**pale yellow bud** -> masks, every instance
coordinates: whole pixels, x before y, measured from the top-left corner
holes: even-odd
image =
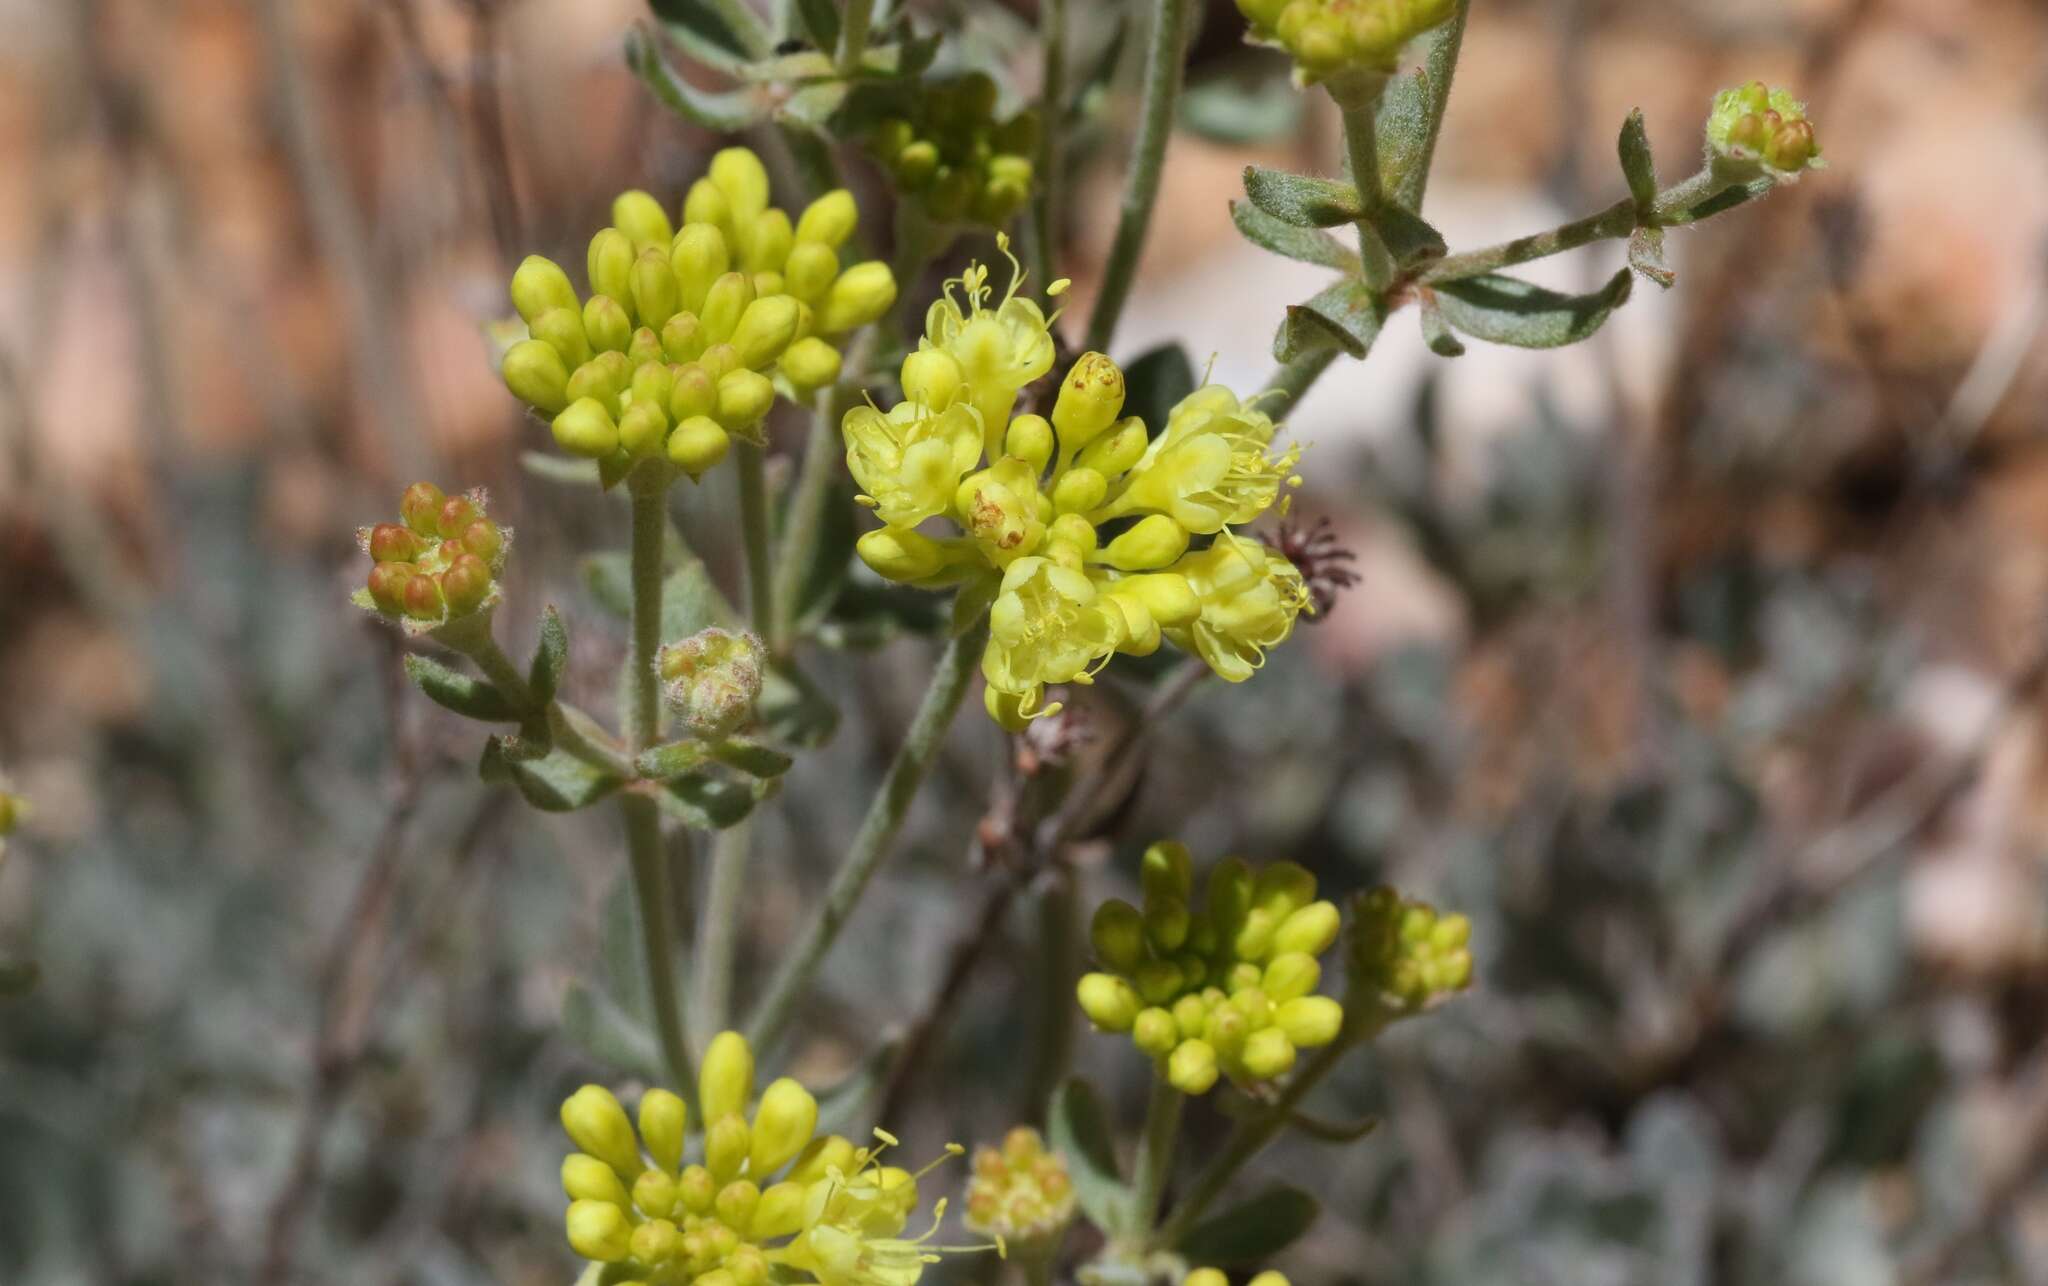
[[[807,1185],[819,1179],[826,1178],[834,1168],[846,1174],[852,1172],[855,1149],[851,1142],[839,1135],[829,1135],[814,1140],[800,1155],[786,1177],[790,1181]]]
[[[789,253],[784,271],[786,289],[794,296],[810,304],[817,304],[826,297],[839,272],[839,260],[836,251],[830,246],[815,241],[799,241]]]
[[[736,228],[755,218],[767,209],[770,195],[768,174],[760,158],[746,147],[728,147],[715,154],[707,169],[707,176],[727,197]]]
[[[1334,943],[1340,928],[1340,916],[1337,907],[1329,901],[1317,901],[1301,907],[1289,914],[1274,933],[1273,949],[1278,952],[1300,952],[1312,956],[1319,955]]]
[[[671,462],[695,479],[699,478],[722,460],[730,448],[730,434],[715,420],[702,414],[679,421],[667,440],[667,455]]]
[[[643,1094],[638,1107],[639,1134],[648,1151],[663,1170],[674,1173],[680,1164],[687,1121],[687,1108],[681,1097],[666,1089],[654,1088]]]
[[[746,1038],[738,1032],[727,1030],[716,1035],[706,1049],[699,1073],[699,1108],[707,1122],[744,1112],[753,1092],[754,1058]]]
[[[1322,996],[1307,995],[1291,999],[1278,1006],[1273,1021],[1296,1047],[1313,1048],[1328,1044],[1336,1038],[1342,1027],[1343,1008],[1336,1000]]]
[[[522,401],[549,415],[557,414],[567,403],[568,370],[559,352],[549,343],[535,338],[516,343],[506,352],[501,371],[507,387]]]
[[[1100,505],[1107,493],[1108,484],[1103,475],[1091,468],[1071,468],[1060,477],[1055,485],[1052,499],[1055,510],[1063,514],[1085,514]]]
[[[732,202],[723,190],[708,177],[694,182],[686,197],[683,212],[685,224],[703,224],[715,227],[730,238],[735,225]]]
[[[554,417],[551,428],[556,442],[567,453],[585,458],[594,459],[609,455],[619,448],[619,431],[603,404],[594,398],[585,396],[572,402]]]
[[[906,399],[938,412],[950,406],[964,382],[964,373],[958,361],[945,349],[927,348],[909,354],[902,364],[900,380]]]
[[[533,336],[555,348],[567,367],[573,368],[590,359],[592,352],[578,309],[572,308],[550,308],[533,321],[529,328]]]
[[[630,236],[616,227],[606,227],[594,235],[587,250],[586,265],[591,289],[594,295],[606,295],[618,299],[630,299],[630,272],[638,254]]]
[[[726,342],[733,334],[744,311],[756,299],[751,280],[742,273],[728,272],[717,279],[712,285],[699,312],[705,333],[713,343]]]
[[[772,380],[752,370],[740,369],[728,372],[719,379],[717,409],[714,417],[730,431],[740,431],[759,423],[773,405],[775,394]]]
[[[1077,986],[1077,998],[1084,1012],[1094,1025],[1103,1031],[1122,1032],[1130,1030],[1141,1007],[1137,992],[1123,979],[1106,973],[1090,973],[1082,977]]]
[[[736,1177],[748,1161],[751,1131],[744,1118],[735,1112],[713,1121],[705,1133],[705,1164],[712,1178],[722,1185]]]
[[[1217,1052],[1205,1041],[1197,1039],[1183,1040],[1173,1051],[1168,1060],[1167,1081],[1176,1089],[1186,1094],[1200,1095],[1212,1088],[1218,1079]]]
[[[839,376],[842,360],[839,350],[815,335],[793,342],[783,353],[777,364],[780,371],[799,392],[808,392],[832,384]]]
[[[944,570],[948,562],[944,548],[931,538],[910,529],[882,528],[864,534],[856,541],[856,552],[863,562],[885,578],[898,581],[918,581],[934,576]]]
[[[1153,514],[1145,517],[1111,541],[1098,560],[1122,571],[1145,571],[1168,566],[1185,553],[1189,543],[1189,533],[1172,518],[1162,514]]]
[[[1042,472],[1050,460],[1055,446],[1054,434],[1051,424],[1043,417],[1033,414],[1015,417],[1006,430],[1004,450],[1007,454],[1026,460],[1035,472]]]
[[[653,455],[664,448],[669,428],[667,416],[661,405],[650,401],[641,401],[636,398],[623,412],[617,423],[619,446],[631,456],[642,457]]]
[[[579,302],[575,291],[562,267],[543,256],[528,255],[515,271],[510,284],[511,301],[519,315],[530,325],[545,312],[557,308],[579,311]]]
[[[607,294],[595,294],[585,303],[583,311],[583,325],[590,345],[596,351],[624,351],[631,341],[634,331],[630,315],[620,299]]]
[[[707,293],[715,281],[730,269],[730,253],[724,234],[714,224],[691,222],[677,234],[670,248],[670,265],[678,280],[684,307],[693,312],[700,311]]]
[[[667,249],[673,235],[672,225],[660,202],[644,191],[635,189],[624,192],[614,199],[611,212],[613,225],[630,239],[636,253],[650,248]]]
[[[1296,1059],[1296,1047],[1282,1029],[1268,1026],[1254,1031],[1247,1037],[1240,1058],[1246,1070],[1256,1079],[1272,1079],[1291,1069]]]
[[[729,341],[736,351],[742,366],[758,370],[771,364],[785,351],[796,337],[799,317],[799,303],[786,294],[754,299],[743,311]]]
[[[748,273],[781,272],[788,258],[794,239],[788,217],[782,210],[770,208],[761,212],[750,221],[736,226],[740,240],[741,264]]]
[[[1165,1008],[1152,1007],[1141,1011],[1136,1017],[1132,1030],[1133,1041],[1140,1050],[1154,1057],[1161,1057],[1173,1050],[1180,1040],[1178,1027],[1173,1017]]]
[[[570,1204],[566,1216],[567,1239],[577,1254],[588,1260],[611,1263],[626,1260],[631,1248],[631,1228],[625,1211],[620,1205],[594,1200],[577,1200]]]
[[[1098,438],[1116,420],[1125,399],[1125,377],[1120,367],[1103,353],[1089,351],[1076,361],[1063,379],[1051,419],[1063,449],[1070,453],[1077,452]]]
[[[797,242],[819,244],[836,249],[849,238],[857,226],[858,211],[854,196],[845,189],[835,189],[812,202],[799,217],[795,233]]]
[[[783,1181],[764,1190],[755,1208],[748,1232],[752,1239],[759,1242],[794,1234],[802,1226],[807,1184],[795,1181]]]
[[[819,311],[819,330],[828,335],[844,333],[879,319],[894,303],[897,296],[897,284],[888,265],[879,261],[868,261],[846,269],[833,283]]]
[[[560,1173],[564,1193],[572,1200],[590,1200],[624,1206],[628,1200],[627,1192],[616,1170],[610,1165],[596,1157],[579,1152],[564,1157]]]
[[[636,260],[631,272],[631,288],[635,314],[643,327],[659,329],[677,312],[681,305],[678,283],[666,256],[658,249],[650,247]]]
[[[1143,456],[1149,441],[1145,426],[1138,417],[1128,417],[1109,432],[1097,438],[1081,451],[1076,461],[1079,465],[1093,469],[1112,479],[1128,471]]]
[[[750,1156],[750,1173],[758,1177],[766,1177],[798,1155],[810,1142],[817,1124],[818,1108],[815,1098],[796,1080],[784,1077],[770,1084],[764,1092],[755,1116]]]

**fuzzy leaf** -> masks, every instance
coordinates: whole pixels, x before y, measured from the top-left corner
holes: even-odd
[[[1191,1263],[1233,1265],[1265,1260],[1285,1249],[1307,1231],[1320,1211],[1316,1198],[1297,1188],[1278,1184],[1189,1230],[1177,1248]]]
[[[637,27],[627,34],[626,57],[628,66],[665,106],[696,125],[719,132],[737,132],[756,124],[765,116],[760,99],[751,88],[719,92],[701,90],[688,82],[671,66],[647,31]]]
[[[404,658],[404,669],[409,679],[431,700],[449,710],[469,718],[489,722],[516,722],[519,716],[512,704],[496,687],[484,680],[461,674],[425,656],[410,654]]]
[[[1356,222],[1363,214],[1356,188],[1352,184],[1249,165],[1244,172],[1245,191],[1252,204],[1281,223],[1298,228],[1323,228]]]
[[[1553,348],[1579,342],[1591,336],[1630,295],[1634,275],[1624,268],[1597,293],[1573,297],[1497,273],[1436,286],[1444,319],[1460,332],[1485,341],[1526,348]]]
[[[570,985],[563,1002],[562,1027],[568,1038],[598,1061],[660,1083],[667,1078],[652,1037],[611,1003],[578,981]]]
[[[839,38],[841,22],[837,6],[830,0],[798,0],[796,10],[803,28],[817,49],[827,50],[836,48]]]
[[[778,777],[788,772],[794,761],[788,754],[757,742],[740,739],[728,739],[712,747],[709,754],[718,762],[754,777],[766,779]]]
[[[1450,330],[1444,318],[1435,292],[1425,289],[1419,293],[1418,308],[1422,333],[1427,344],[1437,355],[1452,358],[1464,355],[1466,348]]]
[[[1390,254],[1401,267],[1408,268],[1427,261],[1444,257],[1447,251],[1446,243],[1441,233],[1417,215],[1392,201],[1383,203],[1373,218],[1373,224]]]
[[[778,122],[791,123],[821,130],[847,101],[851,87],[844,80],[803,86],[784,100],[774,113]]]
[[[582,576],[586,586],[598,606],[621,620],[630,618],[631,596],[629,561],[625,553],[605,552],[586,556],[581,563]]]
[[[1299,127],[1307,100],[1284,75],[1225,74],[1210,76],[1186,88],[1178,102],[1179,125],[1190,132],[1214,142],[1241,146],[1262,144],[1293,135]]]
[[[1196,390],[1196,374],[1185,349],[1177,343],[1167,343],[1147,351],[1125,367],[1126,396],[1122,414],[1139,416],[1155,433],[1163,430],[1173,407]]]
[[[681,741],[657,746],[641,752],[634,760],[635,770],[643,776],[656,781],[666,781],[696,770],[704,764],[710,753],[702,743],[694,741]]]
[[[698,41],[738,59],[744,59],[749,55],[747,50],[714,7],[703,0],[649,0],[649,6],[672,33],[684,33]]]
[[[1659,186],[1654,161],[1641,110],[1636,108],[1626,119],[1618,140],[1619,159],[1638,212],[1649,212],[1654,206]]]
[[[1319,228],[1302,228],[1284,222],[1248,201],[1232,201],[1230,208],[1233,222],[1240,233],[1248,240],[1264,249],[1287,258],[1319,265],[1354,274],[1359,270],[1358,256],[1335,237]]]
[[[663,590],[661,638],[665,641],[681,640],[712,626],[739,628],[739,617],[710,578],[701,560],[691,558],[665,578]]]
[[[1363,285],[1355,281],[1343,281],[1328,288],[1304,304],[1290,306],[1275,338],[1274,357],[1283,362],[1334,345],[1355,358],[1363,358],[1373,345],[1385,319],[1380,304]]]
[[[726,779],[693,772],[664,783],[656,798],[662,807],[693,828],[703,830],[722,830],[735,825],[752,811],[759,798],[756,788]]]
[[[1760,178],[1749,183],[1729,188],[1689,208],[1659,215],[1656,221],[1659,227],[1680,226],[1700,221],[1734,208],[1768,194],[1775,184],[1768,178]]]
[[[529,682],[536,703],[543,705],[554,699],[567,664],[568,642],[566,627],[555,605],[549,604],[544,610],[537,646],[529,668]]]
[[[1106,1114],[1092,1086],[1084,1078],[1070,1078],[1059,1087],[1050,1106],[1048,1122],[1051,1146],[1064,1157],[1073,1181],[1077,1202],[1090,1219],[1107,1232],[1120,1231],[1128,1223],[1130,1195],[1120,1176]]]
[[[480,771],[486,781],[494,780],[500,771],[535,808],[550,812],[570,812],[589,806],[616,792],[624,783],[622,779],[557,749],[537,757],[523,758],[509,752],[500,738],[490,739]]]

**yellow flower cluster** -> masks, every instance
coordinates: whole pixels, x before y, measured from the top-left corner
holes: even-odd
[[[684,202],[680,231],[657,200],[641,190],[625,192],[613,202],[612,223],[593,237],[586,254],[590,297],[580,301],[564,269],[546,258],[530,255],[513,275],[510,295],[531,336],[508,349],[500,369],[510,391],[551,419],[556,443],[574,455],[621,465],[661,455],[697,478],[724,457],[732,435],[755,436],[777,393],[771,369],[798,395],[836,380],[842,359],[832,340],[885,314],[897,296],[889,266],[872,260],[841,269],[841,252],[856,227],[858,212],[851,193],[836,189],[813,202],[796,221],[770,204],[767,172],[756,154],[742,147],[717,153]]]
[[[1417,35],[1448,20],[1456,10],[1455,0],[1237,0],[1239,9],[1251,25],[1250,39],[1282,48],[1295,59],[1301,80],[1311,82],[1351,69],[1384,74],[1395,69],[1401,49]]]
[[[1709,149],[1717,159],[1758,166],[1770,176],[1782,180],[1823,165],[1815,132],[1807,117],[1805,105],[1782,89],[1772,88],[1759,80],[1721,92],[1716,96],[1707,129]]]
[[[760,1286],[772,1280],[822,1283],[826,1286],[910,1286],[937,1256],[926,1235],[908,1240],[900,1236],[918,1201],[917,1175],[878,1161],[883,1148],[858,1148],[838,1134],[814,1137],[819,1113],[814,1097],[793,1078],[775,1080],[753,1102],[753,1055],[742,1035],[725,1031],[711,1042],[699,1073],[699,1101],[704,1119],[700,1159],[685,1164],[687,1109],[681,1097],[660,1088],[645,1092],[638,1107],[638,1131],[610,1090],[587,1084],[563,1102],[560,1120],[577,1149],[562,1164],[568,1242],[585,1259],[618,1266],[606,1279],[660,1286]],[[876,1131],[885,1147],[895,1140]]]
[[[1061,1233],[1074,1216],[1076,1198],[1066,1163],[1058,1153],[1048,1151],[1038,1131],[1021,1125],[1008,1132],[1000,1148],[984,1147],[975,1150],[966,1198],[965,1223],[975,1231],[1014,1243],[1043,1246]]]
[[[1441,915],[1427,903],[1405,899],[1392,888],[1380,887],[1354,899],[1354,925],[1349,964],[1354,997],[1369,997],[1383,1020],[1416,1013],[1437,998],[1466,989],[1471,983],[1473,963],[1469,946],[1471,926],[1464,914]]]
[[[1190,1271],[1181,1281],[1180,1286],[1229,1286],[1229,1279],[1219,1268],[1205,1267]],[[1289,1279],[1278,1271],[1266,1270],[1251,1278],[1247,1286],[1290,1286]]]
[[[919,204],[927,216],[939,223],[971,222],[999,228],[1027,202],[1034,174],[1032,159],[1037,146],[1039,123],[1035,113],[1025,111],[999,122],[995,119],[998,91],[993,78],[978,72],[951,79],[925,82],[921,93],[904,103],[905,113],[882,119],[868,136],[868,148],[890,175],[896,187]]]
[[[842,424],[849,469],[884,526],[858,540],[859,557],[883,577],[928,587],[973,586],[991,595],[990,636],[982,664],[988,713],[1012,731],[1058,708],[1043,701],[1047,686],[1087,682],[1116,652],[1146,656],[1165,640],[1199,656],[1227,681],[1244,681],[1288,635],[1309,598],[1301,573],[1285,557],[1231,530],[1271,509],[1294,477],[1300,446],[1274,449],[1275,421],[1220,385],[1201,387],[1175,407],[1155,435],[1137,416],[1122,418],[1125,373],[1103,353],[1086,353],[1065,373],[1050,417],[1013,414],[1021,389],[1050,371],[1055,356],[1048,320],[1036,302],[1019,295],[1015,261],[1010,289],[995,303],[984,266],[971,265],[930,308],[920,346],[902,364],[903,401],[885,412],[869,404],[849,411]],[[959,535],[933,536],[918,529],[934,518],[953,523]]]
[[[358,605],[426,626],[437,626],[473,613],[497,600],[499,593],[496,577],[503,564],[511,533],[485,517],[486,495],[481,489],[450,498],[432,483],[418,482],[404,492],[400,502],[401,523],[385,523],[358,530],[358,543],[374,560],[364,589],[357,594]]]
[[[1315,994],[1322,973],[1318,958],[1336,941],[1341,923],[1336,905],[1316,898],[1315,876],[1290,861],[1255,870],[1241,859],[1227,859],[1211,872],[1202,909],[1193,907],[1191,860],[1185,845],[1164,840],[1148,848],[1141,867],[1144,909],[1116,899],[1103,903],[1093,918],[1090,941],[1105,971],[1086,974],[1076,988],[1080,1005],[1098,1030],[1130,1034],[1137,1047],[1161,1062],[1167,1081],[1186,1094],[1206,1093],[1223,1073],[1240,1085],[1268,1081],[1293,1067],[1298,1049],[1328,1045],[1343,1030],[1344,1008],[1335,999]]]

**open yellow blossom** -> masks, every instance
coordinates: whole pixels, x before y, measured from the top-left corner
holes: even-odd
[[[1243,682],[1262,666],[1267,652],[1288,638],[1298,615],[1311,602],[1301,572],[1284,555],[1258,542],[1225,531],[1207,550],[1189,555],[1174,565],[1199,600],[1199,613],[1191,623],[1168,632],[1176,644],[1202,657],[1219,677],[1231,682]]]

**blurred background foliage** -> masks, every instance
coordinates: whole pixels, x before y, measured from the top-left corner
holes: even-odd
[[[1401,325],[1366,365],[1335,369],[1292,418],[1312,449],[1297,514],[1330,517],[1364,579],[1244,688],[1198,687],[1069,851],[1087,903],[1129,886],[1144,841],[1179,833],[1202,855],[1294,856],[1339,891],[1386,880],[1472,915],[1481,976],[1471,995],[1385,1039],[1319,1094],[1319,1114],[1384,1118],[1362,1144],[1291,1143],[1264,1164],[1315,1180],[1326,1215],[1283,1265],[1305,1282],[1906,1285],[2048,1282],[2048,815],[2042,807],[2048,546],[2046,13],[2023,0],[1478,0],[1429,213],[1466,245],[1612,200],[1614,129],[1639,104],[1667,158],[1690,150],[1712,89],[1761,74],[1810,98],[1833,169],[1678,240],[1679,289],[1631,304],[1595,343],[1534,362],[1493,349],[1441,364]],[[565,1088],[648,1060],[625,943],[621,852],[610,815],[544,817],[475,779],[475,734],[404,687],[395,640],[348,607],[356,527],[416,477],[484,486],[518,535],[506,619],[522,644],[549,600],[575,621],[571,685],[601,705],[625,642],[581,556],[620,537],[615,503],[520,468],[538,438],[494,381],[481,334],[522,251],[569,256],[625,185],[675,197],[717,141],[662,114],[618,57],[636,0],[8,0],[0,26],[0,760],[37,809],[0,870],[0,959],[35,961],[41,984],[0,1009],[0,1282],[565,1282],[553,1106]],[[1142,1070],[1121,1045],[1072,1032],[1057,895],[981,841],[1017,775],[1016,750],[967,717],[786,1057],[924,1147],[1031,1119],[1067,1041],[1134,1124]],[[1334,124],[1209,5],[1157,225],[1118,357],[1173,339],[1239,387],[1264,378],[1267,335],[1300,281],[1233,239],[1225,207],[1248,160],[1334,170]],[[848,599],[848,649],[812,658],[842,717],[759,819],[740,991],[757,985],[846,841],[932,657],[867,590]],[[1069,271],[1084,309],[1107,241],[1134,67],[1094,94],[1078,156]],[[946,64],[992,66],[1028,96],[1030,6],[916,4],[953,37]],[[676,510],[690,545],[734,586],[733,498],[716,480]],[[1138,685],[1079,693],[1082,765],[1142,716]],[[1119,3],[1080,7],[1076,61],[1118,66]],[[1554,281],[1597,280],[1611,256],[1552,263]],[[1227,1125],[1206,1106],[1189,1115],[1197,1156]],[[886,1070],[878,1036],[914,1032],[914,1056]]]

